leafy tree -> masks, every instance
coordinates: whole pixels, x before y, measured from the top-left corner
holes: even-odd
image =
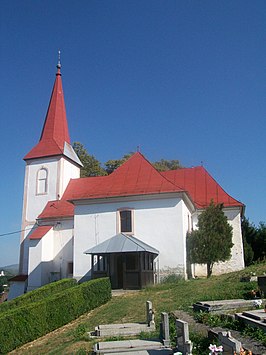
[[[128,154],[125,154],[122,159],[110,160],[108,160],[105,164],[105,170],[108,175],[110,174],[120,166],[131,157],[134,153],[132,152]]]
[[[160,171],[175,170],[183,167],[180,164],[179,160],[168,160],[162,159],[159,161],[157,161],[151,164],[156,168],[156,170]]]
[[[101,176],[106,175],[106,174],[105,170],[101,167],[101,163],[92,155],[89,155],[87,151],[84,147],[80,142],[74,142],[73,144],[73,148],[78,156],[83,165],[81,169],[81,177],[96,176]]]
[[[250,223],[248,219],[244,217],[242,221],[242,233],[243,239],[244,251],[247,255],[245,255],[245,262],[248,266],[252,261],[260,261],[266,259],[266,225],[264,222],[260,222],[258,228],[252,223]],[[251,253],[253,256],[252,260],[250,260]]]
[[[109,175],[131,157],[135,153],[133,152],[124,155],[121,159],[116,159],[108,160],[104,165],[104,167],[102,167],[100,162],[92,155],[89,154],[83,145],[79,142],[73,142],[73,148],[84,166],[81,169],[81,177]],[[181,166],[179,160],[170,160],[162,159],[151,164],[159,171],[174,170],[182,167]]]
[[[260,222],[258,227],[257,230],[252,247],[254,252],[254,259],[257,260],[261,261],[266,259],[266,225],[264,222]]]
[[[256,227],[252,224],[249,221],[245,216],[242,220],[241,224],[242,234],[243,243],[244,255],[245,264],[246,266],[251,265],[252,262],[254,258],[254,253],[252,245],[255,241],[256,236],[257,232]]]
[[[192,263],[207,264],[207,277],[211,277],[214,262],[225,261],[229,259],[231,255],[231,249],[233,245],[232,240],[232,228],[229,224],[226,217],[223,212],[223,204],[219,204],[215,205],[213,200],[208,207],[199,215],[197,229],[188,234],[188,240],[187,244],[189,249],[189,258]]]

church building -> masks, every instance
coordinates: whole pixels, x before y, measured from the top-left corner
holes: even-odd
[[[139,152],[135,153],[122,165],[108,176],[80,178],[80,170],[82,164],[71,145],[63,93],[60,62],[58,63],[56,76],[47,113],[39,142],[24,157],[26,165],[25,174],[20,251],[20,263],[19,274],[11,280],[10,299],[46,284],[64,278],[74,278],[81,281],[104,276],[110,277],[112,288],[138,289],[148,284],[156,283],[169,274],[179,274],[186,278],[189,272],[194,276],[206,275],[206,265],[189,265],[187,261],[186,240],[187,233],[197,226],[198,215],[213,201],[224,205],[224,212],[233,228],[233,244],[230,261],[214,264],[213,273],[218,274],[242,269],[244,265],[241,226],[241,217],[245,206],[225,192],[222,188],[202,166],[158,172],[148,160]]]

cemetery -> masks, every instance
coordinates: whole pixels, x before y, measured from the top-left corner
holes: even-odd
[[[175,321],[175,328],[174,343],[170,332],[169,314],[166,312],[161,312],[160,317],[160,334],[159,339],[149,339],[148,333],[156,331],[154,312],[151,301],[146,301],[146,323],[129,323],[100,325],[96,327],[94,332],[88,333],[92,336],[98,337],[100,341],[95,344],[94,349],[94,354],[140,354],[138,355],[153,354],[166,355],[170,354],[183,355],[193,355],[193,343],[190,338],[188,322],[179,318],[181,312],[173,311],[170,316]],[[237,299],[229,300],[207,301],[199,301],[193,304],[193,311],[214,314],[252,327],[262,329],[266,334],[266,313],[264,308],[265,300],[255,298],[250,300]],[[239,333],[218,327],[208,327],[207,331],[210,344],[209,349],[211,354],[236,355],[261,355],[266,353],[262,348],[258,348],[251,343],[242,342],[234,336]],[[262,276],[257,279],[262,295],[266,290],[266,276]],[[129,337],[122,340],[112,341],[105,341],[104,338],[112,336],[122,336]],[[131,336],[137,336],[143,332],[147,334],[147,339],[132,339]],[[243,309],[243,312],[234,313],[233,311]]]
[[[264,263],[256,273],[264,276],[249,279],[246,275],[251,274],[250,269],[238,273],[205,279],[192,280],[188,281],[182,280],[150,287],[142,291],[122,290],[113,291],[111,301],[76,320],[66,328],[70,342],[67,348],[71,353],[88,354],[168,355],[172,354],[181,355],[189,354],[198,355],[212,354],[221,355],[266,355],[265,333],[265,299],[261,297],[265,289]],[[63,353],[67,343],[60,342],[61,330],[57,329],[55,334],[51,333],[42,340],[27,344],[15,350],[14,355],[23,354],[30,350],[33,355],[43,353],[43,348],[48,353],[55,350],[59,353]],[[261,339],[252,337],[255,333],[264,334]],[[250,333],[242,332],[246,324]],[[241,324],[242,330],[237,327]],[[75,338],[69,338],[73,334]]]

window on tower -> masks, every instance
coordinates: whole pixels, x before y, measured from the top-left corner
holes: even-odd
[[[48,185],[48,170],[45,168],[41,168],[37,173],[37,194],[45,194],[47,193]]]

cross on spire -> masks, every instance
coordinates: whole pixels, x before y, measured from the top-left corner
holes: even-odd
[[[61,59],[60,61],[61,52],[62,51],[58,50],[58,61],[57,68],[60,69],[61,67]]]

